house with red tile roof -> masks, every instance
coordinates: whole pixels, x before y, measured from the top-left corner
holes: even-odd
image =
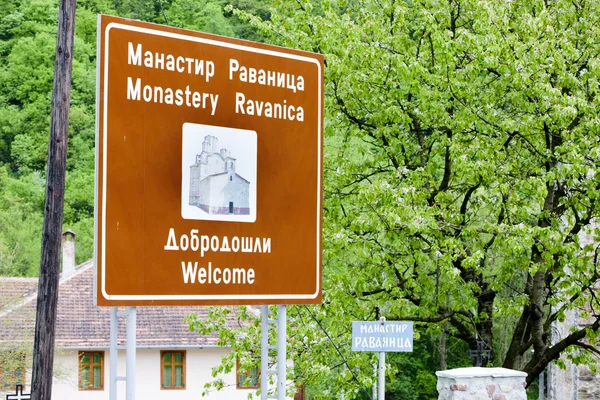
[[[217,335],[201,335],[189,330],[183,318],[194,313],[201,317],[207,314],[206,308],[198,306],[181,306],[177,307],[137,307],[136,394],[137,399],[200,399],[204,390],[204,384],[212,380],[211,368],[217,366],[230,349],[217,346]],[[110,356],[109,351],[110,323],[109,308],[94,306],[93,279],[93,262],[89,261],[83,264],[69,268],[60,275],[57,317],[54,377],[52,393],[56,399],[109,400],[109,374]],[[14,278],[0,277],[0,393],[14,393],[15,384],[24,384],[25,392],[29,392],[37,294],[37,278]],[[222,377],[226,385],[223,390],[211,392],[205,398],[211,400],[223,400],[248,399],[248,394],[254,394],[259,385],[257,371],[234,371]],[[125,376],[125,317],[119,317],[118,364],[118,376]],[[118,382],[118,399],[125,399],[125,382]],[[233,313],[227,323],[233,325],[238,323]],[[123,313],[127,308],[123,307],[118,310]]]

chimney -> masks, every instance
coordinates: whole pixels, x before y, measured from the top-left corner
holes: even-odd
[[[70,275],[75,269],[75,233],[70,230],[66,230],[62,235],[62,276]]]

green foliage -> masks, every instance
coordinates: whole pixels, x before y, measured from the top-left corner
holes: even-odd
[[[220,2],[207,0],[203,1],[190,2],[189,0],[173,0],[168,10],[169,20],[172,25],[226,36],[234,36],[234,32],[233,27],[229,24],[224,14],[224,7]]]
[[[266,2],[259,0],[236,0],[223,3],[225,4],[227,9],[226,16],[228,17],[237,37],[248,40],[263,42],[264,41],[264,37],[256,27],[246,22],[246,18],[240,18],[238,13],[234,14],[233,10],[239,10],[254,16],[263,21],[269,21],[271,15],[269,7],[271,2]]]
[[[325,101],[323,305],[310,308],[290,307],[290,323],[295,334],[290,344],[299,381],[331,389],[330,398],[344,387],[348,398],[356,397],[362,388],[370,386],[370,358],[347,351],[352,320],[375,320],[381,316],[394,320],[413,320],[423,336],[437,337],[446,323],[449,335],[472,349],[479,338],[494,352],[490,365],[524,370],[531,384],[550,361],[561,364],[567,357],[578,363],[591,363],[584,339],[593,341],[600,329],[599,316],[591,315],[590,327],[572,330],[561,342],[551,342],[552,327],[571,311],[595,310],[600,306],[593,290],[599,283],[597,250],[598,232],[594,220],[600,216],[600,132],[597,117],[600,106],[600,45],[595,39],[600,33],[600,3],[589,0],[571,0],[502,2],[474,0],[376,1],[278,1],[267,22],[241,9],[232,12],[258,29],[273,43],[325,54]],[[340,358],[309,313],[309,309],[341,350],[360,382],[354,382],[347,371],[331,370],[331,360]]]
[[[43,207],[44,183],[38,173],[33,173],[18,179],[11,177],[6,167],[0,167],[0,275],[15,276],[33,276],[37,274],[40,261],[41,230],[43,219],[41,211]]]
[[[45,168],[47,156],[58,10],[56,2],[49,0],[5,0],[0,8],[0,275],[35,276],[39,268]],[[93,250],[95,103],[96,24],[98,12],[161,23],[168,17],[170,25],[229,36],[260,37],[254,29],[225,10],[226,2],[214,0],[193,1],[189,0],[81,0],[77,5],[74,45],[64,219],[64,229],[71,228],[77,235],[76,262],[83,262],[91,258]],[[246,10],[257,11],[268,17],[261,1],[247,0],[235,3]]]

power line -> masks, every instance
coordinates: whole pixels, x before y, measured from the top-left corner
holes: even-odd
[[[353,371],[348,364],[347,360],[345,358],[342,354],[338,347],[333,341],[328,333],[317,318],[313,314],[306,305],[303,305],[306,310],[324,333],[342,359],[344,364],[348,369],[352,375],[354,380],[358,383],[362,390],[369,400],[373,400],[369,394],[359,381]]]

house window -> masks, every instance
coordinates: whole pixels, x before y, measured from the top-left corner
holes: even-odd
[[[7,351],[0,353],[0,391],[9,389],[13,390],[17,384],[21,384],[25,389],[25,363],[26,357],[24,352],[14,351]]]
[[[233,202],[229,202],[229,212],[231,215],[234,211]]]
[[[185,351],[161,351],[161,389],[185,389]]]
[[[257,367],[249,369],[241,369],[240,365],[238,360],[236,363],[236,372],[237,378],[236,387],[239,389],[255,389],[260,388],[260,369]]]
[[[103,364],[104,358],[104,352],[79,352],[79,390],[103,390],[103,384],[104,368]]]

